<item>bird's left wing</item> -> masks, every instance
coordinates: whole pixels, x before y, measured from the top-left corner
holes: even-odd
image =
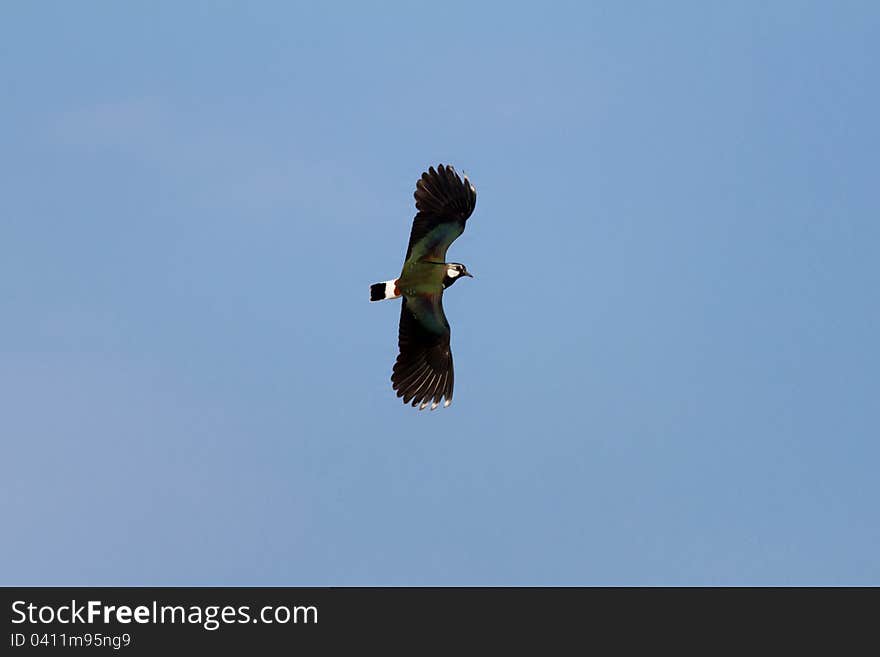
[[[432,167],[422,175],[417,184],[414,195],[418,212],[414,219],[406,257],[406,261],[428,259],[441,262],[445,261],[447,248],[464,230],[466,222],[474,210],[476,201],[476,190],[466,176],[462,179],[452,166],[440,164],[436,170]]]
[[[404,297],[402,305],[399,329],[399,354],[393,369],[392,381],[398,397],[402,397],[405,404],[411,403],[423,409],[430,403],[432,411],[445,396],[445,407],[452,403],[454,378],[453,363],[450,345],[450,329],[442,307],[442,291],[432,295]]]

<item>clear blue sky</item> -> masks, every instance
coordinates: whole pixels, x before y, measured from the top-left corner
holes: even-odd
[[[876,2],[763,2],[498,3],[324,4],[303,10],[292,3],[8,3],[0,11],[0,412],[0,584],[116,585],[880,584],[879,284],[880,10]],[[476,212],[448,255],[475,273],[445,295],[456,365],[455,404],[427,415],[403,406],[389,389],[399,314],[398,303],[368,304],[368,285],[398,274],[412,220],[414,183],[424,167],[441,161],[467,171],[479,191]]]

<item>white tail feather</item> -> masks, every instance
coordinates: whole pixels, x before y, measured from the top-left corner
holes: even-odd
[[[373,284],[370,288],[370,301],[378,301],[397,298],[401,296],[397,287],[397,279]]]

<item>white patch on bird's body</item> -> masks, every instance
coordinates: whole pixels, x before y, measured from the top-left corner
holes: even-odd
[[[456,268],[452,267],[449,267],[446,273],[448,278],[455,278],[460,275],[460,271]]]
[[[390,299],[395,298],[395,284],[396,280],[392,280],[385,283],[385,299]]]

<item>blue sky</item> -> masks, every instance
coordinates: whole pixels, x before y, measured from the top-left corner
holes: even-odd
[[[0,12],[0,295],[4,307],[0,333],[0,520],[0,583],[42,585],[880,584],[878,287],[880,107],[880,9],[874,2],[675,3],[321,3],[165,3],[7,3]],[[455,404],[428,415],[402,406],[389,388],[396,349],[397,303],[368,304],[368,285],[398,274],[412,217],[414,183],[423,169],[441,161],[467,171],[479,191],[476,212],[448,255],[475,273],[445,295],[456,365]]]

